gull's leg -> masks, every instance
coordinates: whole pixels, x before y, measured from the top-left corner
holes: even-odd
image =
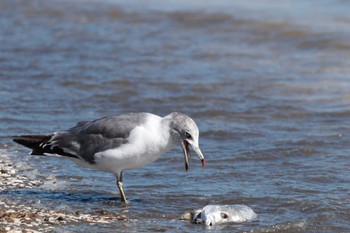
[[[121,201],[127,204],[128,202],[125,195],[123,188],[123,184],[122,181],[123,177],[122,176],[122,172],[119,172],[121,173],[116,176],[117,180],[117,185],[120,193]]]

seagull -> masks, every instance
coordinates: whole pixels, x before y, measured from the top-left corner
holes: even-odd
[[[163,154],[174,148],[177,144],[181,144],[184,155],[186,172],[189,167],[190,145],[195,151],[204,167],[206,162],[199,146],[199,131],[195,122],[188,115],[177,112],[170,113],[169,115],[162,117],[149,113],[141,112],[139,113],[129,113],[116,116],[105,117],[90,121],[83,121],[79,122],[73,127],[67,130],[57,132],[47,135],[30,135],[12,136],[13,141],[31,149],[32,149],[31,155],[57,155],[71,159],[80,165],[90,167],[105,172],[111,173],[115,175],[117,184],[122,202],[128,203],[123,187],[123,171],[141,167],[156,160]]]

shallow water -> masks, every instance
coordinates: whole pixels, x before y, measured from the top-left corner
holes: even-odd
[[[203,226],[177,220],[176,217],[193,208],[201,208],[208,204],[246,204],[258,214],[258,219],[248,223],[218,226],[208,230],[216,232],[350,232],[349,146],[350,133],[350,41],[350,4],[345,1],[328,0],[320,1],[262,1],[251,6],[243,1],[216,1],[212,3],[197,1],[141,1],[126,3],[119,1],[23,1],[4,0],[0,2],[0,123],[1,135],[49,133],[71,127],[78,121],[127,112],[144,111],[165,115],[173,111],[185,112],[194,118],[201,131],[200,144],[207,160],[207,168],[201,169],[199,160],[193,157],[189,172],[185,172],[181,146],[144,168],[125,172],[125,191],[132,204],[126,207],[110,199],[118,192],[112,175],[81,168],[69,161],[55,158],[26,156],[29,151],[1,138],[0,145],[9,144],[6,151],[16,163],[29,164],[27,174],[56,175],[56,183],[48,183],[34,190],[13,190],[1,193],[1,198],[31,202],[46,208],[69,211],[97,212],[101,209],[123,213],[133,220],[93,226],[83,224],[58,228],[58,232],[66,231],[145,232],[190,232],[208,229]]]

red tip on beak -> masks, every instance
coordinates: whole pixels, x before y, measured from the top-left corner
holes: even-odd
[[[206,163],[207,162],[203,159],[201,160],[202,166],[203,167],[205,167]]]

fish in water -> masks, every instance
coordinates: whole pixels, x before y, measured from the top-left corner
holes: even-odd
[[[204,209],[194,210],[189,213],[182,214],[182,219],[186,220],[190,220],[194,223],[199,224],[204,224],[208,226],[212,226],[217,224],[226,223],[239,223],[254,220],[258,215],[249,207],[245,205],[208,205],[203,208]]]

